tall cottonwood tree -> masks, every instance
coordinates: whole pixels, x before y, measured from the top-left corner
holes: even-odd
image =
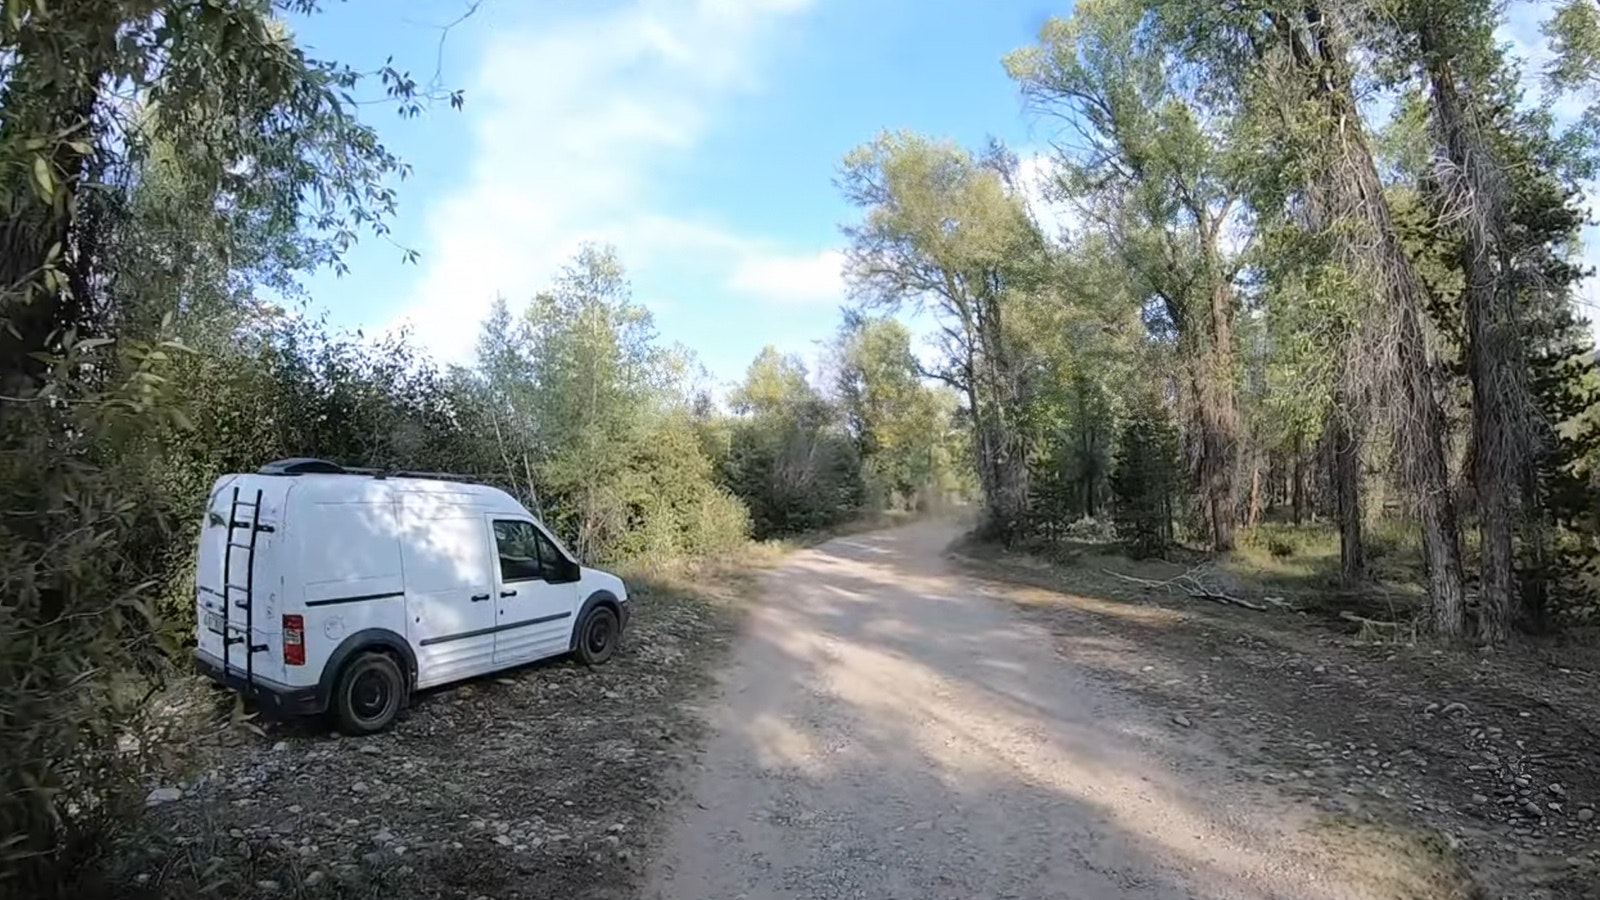
[[[1447,427],[1438,399],[1425,319],[1431,297],[1401,239],[1378,172],[1372,138],[1357,100],[1351,33],[1361,5],[1328,0],[1291,4],[1260,0],[1221,7],[1180,0],[1159,3],[1166,35],[1182,48],[1208,62],[1213,77],[1234,86],[1254,114],[1276,119],[1295,138],[1295,158],[1287,173],[1296,180],[1307,228],[1325,239],[1331,258],[1354,276],[1366,301],[1358,309],[1342,381],[1356,394],[1372,391],[1396,441],[1398,457],[1421,523],[1423,552],[1434,630],[1445,638],[1458,638],[1465,632],[1465,592],[1457,515],[1443,440]]]
[[[1511,173],[1495,134],[1494,110],[1504,102],[1495,82],[1506,73],[1493,37],[1494,11],[1488,2],[1450,3],[1415,0],[1404,8],[1402,50],[1415,54],[1426,85],[1436,146],[1434,174],[1440,225],[1457,235],[1456,265],[1462,276],[1461,306],[1464,314],[1472,414],[1472,478],[1480,536],[1480,636],[1489,643],[1503,642],[1520,607],[1514,543],[1533,467],[1551,433],[1532,397],[1522,309],[1523,293],[1545,290],[1539,267],[1526,265],[1516,245]]]
[[[1245,254],[1231,246],[1242,196],[1241,179],[1232,140],[1239,132],[1231,109],[1205,99],[1200,71],[1164,46],[1144,3],[1136,0],[1091,0],[1077,4],[1071,17],[1047,21],[1036,46],[1013,52],[1005,64],[1032,107],[1057,117],[1066,124],[1056,141],[1056,162],[1068,196],[1079,198],[1084,215],[1113,239],[1140,292],[1159,305],[1165,327],[1171,329],[1185,375],[1184,405],[1190,420],[1189,453],[1208,544],[1220,551],[1232,549],[1237,521],[1236,474],[1241,436],[1236,364],[1237,276]]]
[[[974,464],[986,502],[988,530],[1008,541],[1019,536],[1026,524],[1029,499],[1028,444],[1020,419],[1032,389],[1027,373],[1025,337],[1016,331],[1017,310],[1045,287],[1049,260],[1044,239],[1002,165],[981,160],[957,146],[906,133],[886,133],[847,155],[837,182],[847,199],[862,210],[863,220],[847,227],[846,273],[854,296],[870,306],[889,311],[909,307],[931,310],[936,319],[940,360],[925,373],[959,391],[973,423]]]

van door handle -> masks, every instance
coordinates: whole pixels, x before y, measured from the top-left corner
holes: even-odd
[[[470,598],[472,602],[486,601],[490,599],[490,595],[486,593],[487,594],[474,595]]]
[[[509,590],[501,590],[499,596],[503,598],[506,597],[512,597],[517,595],[517,590],[513,589]]]

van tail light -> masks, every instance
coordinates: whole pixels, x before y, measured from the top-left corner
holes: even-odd
[[[286,614],[282,617],[283,625],[283,656],[285,665],[305,665],[304,625],[302,616],[297,614],[293,615]]]

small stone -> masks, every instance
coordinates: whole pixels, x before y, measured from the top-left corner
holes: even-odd
[[[272,750],[274,752],[281,752],[287,750],[289,744],[285,741],[278,741],[273,745]]]
[[[1538,818],[1542,818],[1545,814],[1544,809],[1534,802],[1530,800],[1523,803],[1521,808],[1529,815]]]
[[[1187,728],[1192,726],[1192,722],[1184,715],[1180,713],[1173,716],[1172,721],[1179,726]]]
[[[499,845],[508,847],[512,845],[514,841],[507,835],[501,834],[494,837],[494,842]]]
[[[378,755],[382,755],[383,750],[374,744],[368,743],[360,746],[359,751],[364,754],[377,756]]]
[[[1312,669],[1313,673],[1318,674],[1325,674],[1326,670],[1326,667],[1322,665],[1318,665]]]
[[[1463,703],[1458,701],[1450,703],[1443,707],[1442,714],[1449,715],[1456,712],[1469,713],[1468,707]]]
[[[255,885],[258,890],[271,892],[279,890],[279,882],[269,879],[264,879],[256,882]]]
[[[321,883],[326,877],[325,873],[320,870],[316,870],[309,873],[303,880],[303,884],[307,887],[315,887]]]
[[[364,793],[369,789],[365,782],[357,781],[350,786],[350,790],[355,793]]]
[[[383,829],[373,835],[373,841],[382,844],[392,843],[396,837],[387,829]]]
[[[1474,804],[1482,804],[1488,802],[1489,798],[1485,795],[1481,794],[1473,794],[1471,799]]]
[[[182,791],[174,787],[155,788],[146,797],[146,807],[153,807],[180,800],[182,796]]]
[[[292,805],[286,808],[286,813],[297,815],[302,812],[302,807],[299,805]]]
[[[621,823],[614,823],[607,828],[608,832],[613,833],[620,833],[625,831],[625,825]]]
[[[1551,794],[1562,797],[1566,796],[1566,792],[1562,785],[1558,783],[1553,783],[1549,785],[1548,789]]]
[[[1594,819],[1596,814],[1594,809],[1590,808],[1579,809],[1577,817],[1580,822],[1588,822]]]

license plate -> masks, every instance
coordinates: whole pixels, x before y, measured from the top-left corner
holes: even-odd
[[[213,632],[222,633],[225,631],[225,621],[223,616],[217,613],[205,612],[203,619],[205,628]]]

